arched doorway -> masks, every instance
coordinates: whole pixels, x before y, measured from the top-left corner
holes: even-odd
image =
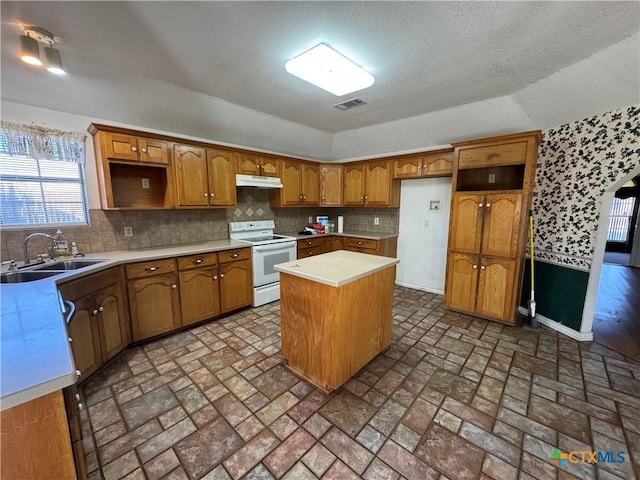
[[[612,233],[612,227],[611,213],[616,192],[640,174],[640,166],[626,177],[617,182],[605,192],[602,199],[596,245],[587,291],[583,316],[582,331],[593,331],[595,341],[636,360],[640,362],[640,268],[603,263],[608,238],[616,237],[616,233]],[[635,237],[640,236],[640,231],[636,230]],[[637,237],[631,243],[640,243]],[[625,242],[625,249],[632,247]]]

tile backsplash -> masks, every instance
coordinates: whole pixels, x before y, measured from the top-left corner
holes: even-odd
[[[399,223],[399,209],[367,208],[270,208],[268,189],[238,188],[238,207],[219,209],[115,211],[90,210],[90,226],[60,228],[69,243],[75,241],[81,253],[98,253],[106,251],[159,247],[208,241],[228,238],[228,222],[241,221],[275,219],[277,232],[297,232],[307,224],[309,216],[326,215],[337,223],[337,215],[344,215],[344,230],[371,232],[397,232]],[[36,231],[54,235],[56,228],[37,228],[17,230],[1,230],[0,257],[3,261],[11,259],[23,260],[23,241],[26,236]],[[33,238],[29,243],[29,252],[31,257],[47,251],[48,244],[45,239]],[[132,227],[134,237],[124,238],[124,226]],[[374,216],[380,219],[380,225],[374,225]]]

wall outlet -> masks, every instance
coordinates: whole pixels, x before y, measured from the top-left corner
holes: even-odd
[[[145,189],[149,189],[150,187],[150,185],[149,178],[142,178],[142,188]]]
[[[313,223],[313,218],[314,217],[310,216],[308,218],[308,223],[311,224]]]
[[[124,229],[124,237],[133,237],[133,234],[132,227],[128,226],[125,226]]]
[[[424,221],[424,226],[425,228],[429,227],[429,221],[427,220]]]
[[[374,217],[374,225],[378,225],[380,224],[380,220],[379,217]]]
[[[489,174],[488,179],[488,183],[491,184],[495,183],[495,179],[496,175],[494,174]]]

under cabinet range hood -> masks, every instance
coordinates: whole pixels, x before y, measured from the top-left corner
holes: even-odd
[[[269,188],[284,188],[280,178],[273,177],[257,176],[248,175],[242,174],[236,174],[236,187],[246,187]]]

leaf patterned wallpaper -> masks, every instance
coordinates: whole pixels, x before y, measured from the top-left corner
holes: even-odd
[[[605,191],[640,165],[640,105],[634,105],[544,131],[543,140],[540,146],[533,200],[536,259],[589,271],[594,253],[602,196]]]

